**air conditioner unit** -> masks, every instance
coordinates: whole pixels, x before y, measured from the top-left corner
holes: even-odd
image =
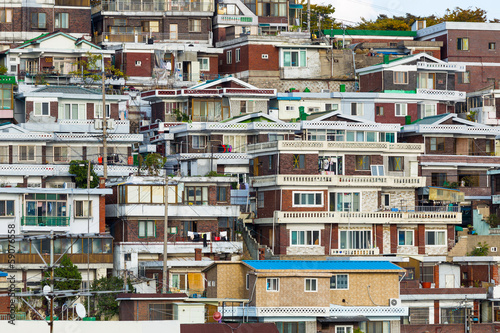
[[[391,298],[389,301],[390,308],[391,307],[400,307],[401,305],[401,300],[398,298]]]
[[[490,250],[490,252],[497,252],[498,250],[498,248],[496,247],[491,247]]]

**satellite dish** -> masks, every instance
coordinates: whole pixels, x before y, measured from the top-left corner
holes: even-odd
[[[51,292],[51,287],[49,285],[45,285],[43,288],[42,293],[43,291],[43,295],[46,295]]]
[[[79,303],[75,305],[75,307],[78,317],[80,317],[82,320],[85,316],[86,318],[86,311],[84,305],[80,303]]]

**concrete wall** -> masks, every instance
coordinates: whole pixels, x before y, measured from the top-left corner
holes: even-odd
[[[132,333],[168,332],[173,333],[180,332],[180,321],[94,321],[55,321],[53,330],[56,332],[61,332],[84,333],[88,332],[99,333],[107,333],[111,332]],[[45,321],[15,321],[15,325],[9,324],[8,321],[0,321],[0,331],[12,333],[39,332],[49,332],[49,327]]]

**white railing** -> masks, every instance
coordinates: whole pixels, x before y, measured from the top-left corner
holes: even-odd
[[[415,152],[417,153],[424,152],[424,144],[402,143],[374,142],[357,142],[335,141],[304,141],[306,140],[288,141],[283,141],[270,142],[251,145],[248,146],[248,151],[257,151],[260,149],[265,149],[276,148],[280,150],[312,149],[315,150],[326,150],[330,149],[351,151],[356,150],[367,150],[390,151],[398,150]]]
[[[408,307],[388,306],[378,306],[374,307],[364,306],[346,306],[330,305],[330,316],[348,317],[355,316],[408,316]]]
[[[374,248],[370,249],[331,249],[331,255],[338,255],[357,256],[378,255],[380,254],[379,248]]]
[[[466,93],[461,91],[444,90],[426,89],[417,89],[416,93],[419,94],[423,94],[421,95],[436,97],[437,99],[446,100],[456,100],[465,101],[466,95]]]
[[[417,62],[417,69],[427,69],[444,70],[448,70],[455,71],[464,72],[466,68],[466,66],[462,64],[448,63],[435,63],[421,62]]]
[[[69,172],[69,165],[40,165],[18,164],[0,164],[0,175],[6,175],[13,176],[17,175],[30,176],[73,176]],[[137,172],[137,167],[125,165],[108,165],[108,176],[126,176]],[[103,175],[103,165],[94,165],[94,170],[99,177]]]
[[[271,142],[266,142],[254,144],[251,144],[247,146],[247,152],[254,152],[266,150],[271,149],[276,149],[278,146],[278,141],[269,141]]]
[[[178,159],[183,160],[187,160],[197,158],[215,159],[226,160],[247,160],[251,157],[248,154],[244,153],[213,153],[215,154],[207,153],[179,153],[181,154],[177,154]]]
[[[367,131],[397,132],[399,132],[401,125],[397,124],[391,124],[369,123],[357,123],[338,121],[302,121],[302,129],[335,129]]]
[[[387,187],[408,188],[406,187],[415,188],[426,186],[426,177],[404,177],[382,176],[365,176],[321,175],[273,175],[271,176],[260,176],[252,178],[253,187],[279,185],[317,185],[338,186],[353,187],[364,186]]]
[[[68,141],[90,141],[94,142],[103,140],[98,136],[90,136],[87,134],[81,133],[83,134],[75,133],[58,133],[54,135],[56,135],[59,141],[63,140]],[[108,137],[108,141],[113,142],[143,142],[143,134],[110,134]]]
[[[415,124],[411,125],[404,126],[404,132],[429,133],[444,133],[467,134],[499,135],[500,133],[500,128],[496,127],[491,127],[483,126],[474,127],[462,125],[424,125]]]
[[[367,212],[332,212],[326,211],[292,212],[276,211],[274,215],[278,223],[299,223],[303,224],[310,223],[354,223],[361,224],[388,223],[420,223],[425,221],[427,223],[461,223],[462,216],[462,212],[401,212],[389,211]]]

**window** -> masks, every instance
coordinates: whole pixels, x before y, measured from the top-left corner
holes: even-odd
[[[447,179],[447,177],[446,173],[432,173],[431,176],[431,186],[443,186]]]
[[[333,104],[327,103],[329,104],[325,104],[325,111],[337,111],[338,109],[338,104]]]
[[[420,106],[421,110],[421,114],[420,118],[430,117],[433,116],[437,115],[437,108],[436,104],[421,104]]]
[[[208,187],[204,186],[185,186],[184,193],[184,204],[193,205],[206,205],[208,202]]]
[[[210,69],[210,65],[209,58],[200,58],[198,59],[199,63],[200,69],[202,71],[209,71]]]
[[[370,167],[371,171],[371,175],[374,176],[384,176],[385,174],[384,169],[384,165],[371,165]]]
[[[269,291],[279,291],[279,278],[267,278],[266,281],[266,290]]]
[[[307,65],[307,58],[306,50],[300,50],[284,49],[283,52],[283,67],[306,67]]]
[[[356,163],[355,170],[370,170],[370,156],[362,156],[358,155],[357,157],[356,155]]]
[[[291,240],[290,244],[293,246],[301,246],[320,245],[320,234],[319,230],[313,230],[311,231],[291,231]]]
[[[496,48],[496,43],[494,42],[489,42],[488,45],[488,49],[491,50],[495,50]]]
[[[426,245],[446,245],[446,236],[445,231],[426,231]]]
[[[470,71],[464,71],[466,72],[458,73],[457,74],[457,80],[459,84],[469,84],[470,82]]]
[[[19,155],[18,157],[19,161],[35,161],[35,146],[19,146]]]
[[[69,28],[69,14],[67,13],[56,13],[54,18],[55,18],[54,28],[60,28],[65,29]]]
[[[25,194],[25,216],[22,217],[22,221],[23,225],[40,226],[65,226],[69,225],[67,214],[67,194],[48,194],[39,193],[35,194]]]
[[[235,62],[238,62],[236,63],[240,62],[240,48],[237,48],[235,51]]]
[[[389,171],[403,171],[403,157],[401,157],[389,156],[388,163],[389,161]]]
[[[38,29],[45,29],[46,27],[46,14],[44,13],[32,13],[31,16],[31,28]]]
[[[408,84],[408,73],[406,72],[394,72],[394,77],[393,75],[394,80],[394,84]]]
[[[293,157],[293,169],[305,169],[305,155],[303,154],[294,154]]]
[[[139,238],[150,237],[156,237],[156,228],[155,221],[138,221],[138,225],[139,229],[138,236]]]
[[[240,101],[240,113],[247,113],[247,101]]]
[[[407,114],[407,104],[405,103],[396,103],[395,106],[395,116],[406,116]]]
[[[142,61],[138,60],[136,61],[135,62],[135,66],[138,67],[142,66]]]
[[[14,201],[12,200],[0,200],[0,216],[14,216]]]
[[[47,102],[35,102],[34,105],[34,111],[36,116],[48,116],[49,114],[49,103]]]
[[[205,148],[206,144],[207,138],[206,136],[192,136],[192,147],[195,149],[201,149]]]
[[[349,211],[355,212],[360,211],[360,194],[359,192],[356,192],[352,193],[337,193],[337,211],[338,211],[351,212]]]
[[[348,289],[348,275],[346,274],[335,274],[337,275],[332,275],[330,278],[330,289]]]
[[[293,206],[321,206],[323,205],[322,200],[323,196],[322,192],[294,192],[293,195]]]
[[[363,104],[361,103],[351,103],[351,115],[358,116],[362,116],[363,114]]]
[[[274,162],[273,164],[274,157],[273,159],[274,155],[269,155],[268,160],[268,169],[271,170],[273,169]]]
[[[250,286],[250,275],[248,274],[246,274],[246,289],[249,290]]]
[[[285,136],[282,134],[276,134],[272,133],[274,134],[268,134],[268,140],[269,142],[276,141],[281,141],[285,140]]]
[[[407,317],[403,317],[401,323],[402,324],[404,324],[409,325],[407,324],[416,325],[425,325],[429,324],[429,307],[413,308],[411,307],[407,310],[409,310],[409,316]]]
[[[218,202],[226,202],[227,200],[227,188],[225,187],[217,187],[217,189],[216,198]]]
[[[186,274],[176,273],[178,274],[172,274],[171,277],[170,287],[179,290],[183,291],[189,289],[189,282],[188,275]],[[213,282],[213,286],[215,286],[214,284]]]
[[[457,50],[469,50],[469,38],[457,38]]]
[[[94,119],[101,119],[103,118],[102,109],[102,103],[95,103],[94,106]],[[108,104],[106,104],[106,118],[110,118],[110,105]]]
[[[444,324],[464,324],[465,322],[465,308],[461,307],[455,307],[451,308],[441,308],[441,323]]]
[[[399,230],[398,233],[398,245],[408,245],[412,246],[413,244],[413,238],[414,240],[413,234],[414,234],[413,230]]]
[[[4,84],[0,85],[0,109],[13,109],[13,101],[12,84]],[[16,71],[15,67],[13,71]]]
[[[244,153],[246,152],[247,142],[247,135],[241,135],[238,134],[234,135],[224,135],[223,138],[223,144],[227,146],[228,145],[232,146],[231,147],[231,152],[236,153]],[[251,103],[246,103],[247,110],[252,105],[254,104]]]
[[[85,104],[64,104],[59,118],[64,119],[86,119],[86,111]]]
[[[232,50],[228,50],[226,53],[226,64],[232,64]]]
[[[376,106],[376,115],[379,116],[383,116],[384,114],[384,107],[382,106]]]
[[[92,215],[92,201],[84,200],[80,201],[76,201],[74,202],[75,206],[74,210],[75,212],[75,217],[91,217]]]
[[[386,207],[390,207],[390,194],[388,193],[382,193],[381,196],[381,202],[382,206]]]
[[[189,19],[188,24],[188,28],[189,32],[201,32],[201,20],[197,19]]]
[[[149,320],[173,320],[173,304],[149,304]]]
[[[335,333],[352,333],[353,331],[353,326],[335,326]]]
[[[295,109],[295,107],[291,105],[287,105],[286,107],[285,105],[285,110],[288,111],[294,111]]]
[[[372,248],[371,235],[371,230],[340,230],[340,249],[368,249]]]
[[[304,333],[306,332],[306,328],[305,323],[304,321],[300,322],[275,322],[278,332],[283,333]]]
[[[265,200],[264,192],[258,192],[257,203],[257,207],[260,208],[264,208],[265,206],[264,200]]]
[[[318,291],[317,286],[317,279],[313,278],[306,278],[305,281],[305,287],[304,291],[307,292],[316,292]]]
[[[131,253],[125,253],[124,256],[124,261],[131,261]]]
[[[419,73],[418,78],[418,88],[425,89],[435,89],[435,74],[433,73]]]
[[[429,139],[430,145],[430,151],[444,151],[445,147],[445,143],[444,138],[436,138],[434,137]]]
[[[12,9],[4,9],[0,10],[0,23],[11,23],[12,21]]]
[[[142,21],[141,24],[142,28],[142,32],[159,32],[159,21]]]
[[[54,162],[67,162],[71,159],[69,157],[70,155],[70,148],[66,146],[56,146],[53,148],[54,158]]]

